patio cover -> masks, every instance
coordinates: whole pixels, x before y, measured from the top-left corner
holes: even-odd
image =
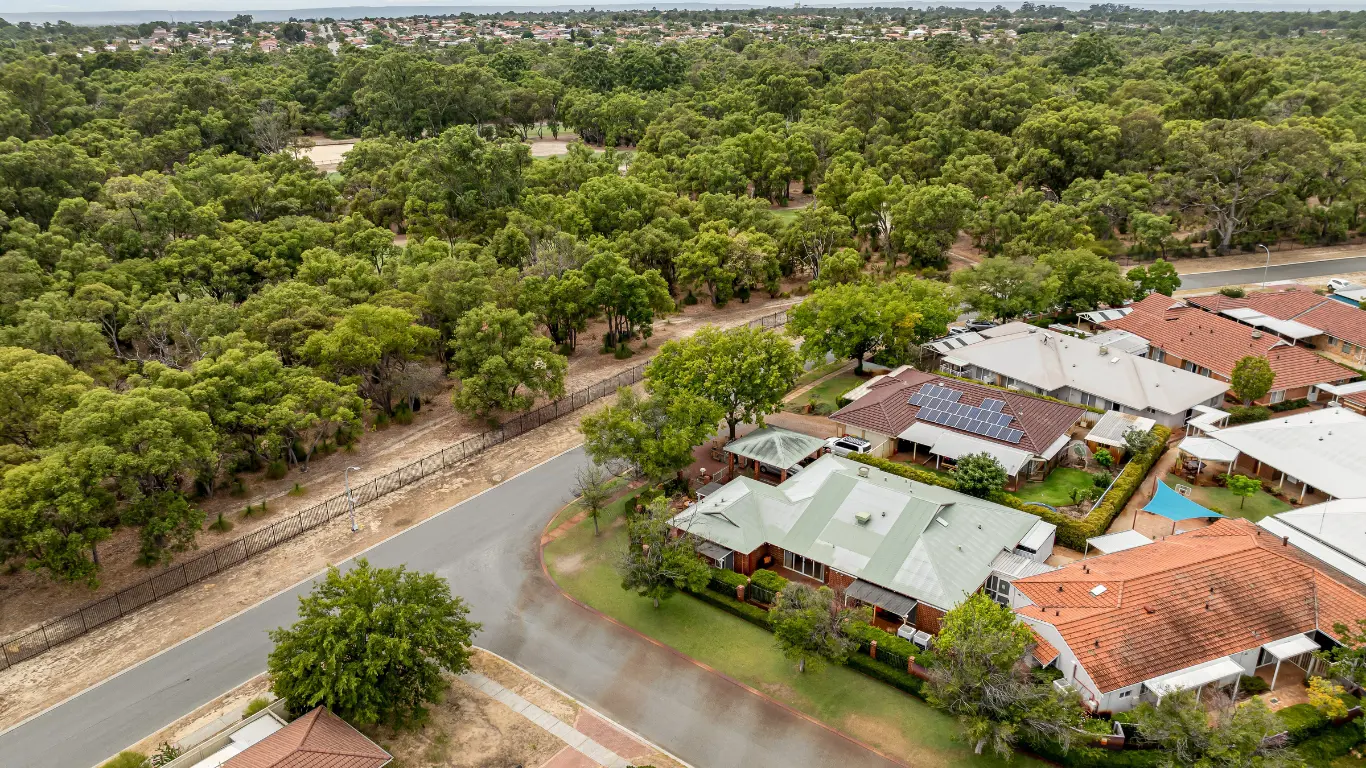
[[[963,455],[985,452],[997,459],[1003,466],[1007,474],[1013,476],[1031,461],[1033,457],[1029,452],[1007,447],[1003,445],[962,434],[923,422],[917,421],[900,434],[897,438],[921,445],[928,446],[933,453],[949,459],[956,460]]]
[[[1178,691],[1192,689],[1236,675],[1241,675],[1246,672],[1241,665],[1229,658],[1225,657],[1213,661],[1204,663],[1145,681],[1143,685],[1160,697]]]
[[[1221,514],[1205,508],[1178,493],[1160,480],[1157,484],[1157,491],[1152,500],[1143,507],[1143,511],[1158,515],[1173,521],[1201,518],[1223,518]]]
[[[1302,634],[1263,645],[1262,648],[1277,659],[1282,661],[1291,658],[1313,651],[1319,650],[1319,644],[1306,635]]]
[[[1188,422],[1188,427],[1193,427],[1204,432],[1211,432],[1216,431],[1220,428],[1219,423],[1224,422],[1230,417],[1230,413],[1217,408],[1204,405],[1197,405],[1192,409],[1201,415],[1191,418]]]
[[[1105,554],[1120,552],[1153,543],[1153,540],[1134,530],[1127,530],[1116,533],[1093,537],[1086,540],[1087,546]]]
[[[856,579],[845,591],[845,595],[869,604],[875,605],[896,615],[904,617],[909,615],[914,611],[917,604],[916,600],[886,589],[870,582]]]
[[[696,548],[697,552],[703,555],[718,561],[724,560],[727,556],[731,555],[733,550],[716,543],[704,540],[701,540]]]
[[[1124,437],[1129,431],[1136,430],[1146,433],[1152,429],[1156,422],[1152,419],[1124,413],[1119,411],[1107,411],[1098,421],[1085,437],[1085,441],[1117,447],[1126,447]]]
[[[730,453],[764,463],[777,468],[784,469],[794,466],[801,460],[825,447],[825,441],[819,438],[775,427],[766,427],[757,430],[726,445],[725,450]]]
[[[1234,448],[1213,438],[1202,438],[1190,437],[1184,439],[1177,445],[1180,450],[1202,461],[1209,462],[1231,462],[1237,459],[1240,452]]]

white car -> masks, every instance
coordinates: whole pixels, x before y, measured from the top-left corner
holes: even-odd
[[[1328,282],[1329,287],[1335,292],[1340,292],[1342,291],[1361,287],[1350,281],[1343,278],[1330,278]]]
[[[872,444],[865,439],[849,436],[835,437],[827,439],[826,445],[830,452],[838,456],[843,457],[852,454],[865,454],[871,450]]]

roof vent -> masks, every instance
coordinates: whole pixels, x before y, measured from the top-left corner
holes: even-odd
[[[941,516],[935,518],[935,521],[945,528],[949,527],[949,522]]]
[[[857,471],[859,477],[865,478],[869,477],[869,468],[866,466],[860,466]]]
[[[1107,587],[1102,584],[1098,584],[1088,591],[1089,593],[1097,597],[1107,591]]]
[[[1109,350],[1108,346],[1103,345],[1099,347],[1099,355],[1102,356],[1108,354]]]
[[[866,511],[860,511],[855,514],[855,519],[858,524],[865,525],[870,521],[871,517],[870,513]]]
[[[1251,338],[1256,339],[1260,339],[1263,335],[1261,331],[1257,330],[1253,330],[1251,333]]]

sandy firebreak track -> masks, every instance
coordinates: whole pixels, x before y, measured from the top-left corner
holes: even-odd
[[[359,532],[353,535],[342,517],[115,622],[0,673],[0,731],[292,585],[580,443],[579,420],[611,401],[607,399],[500,445],[472,459],[358,509]],[[353,484],[386,473],[480,429],[446,407],[422,410],[423,418],[410,427],[367,434],[359,449],[320,460],[306,476],[293,473],[282,481],[251,486],[255,493],[244,499],[216,499],[204,505],[211,520],[220,509],[238,512],[247,504],[269,499],[269,513],[244,520],[233,514],[237,527],[223,538],[233,538],[343,490],[341,470],[348,465],[362,466],[362,473],[352,473]],[[112,564],[99,593],[48,584],[32,574],[11,574],[0,600],[9,617],[23,612],[36,621],[75,607],[103,593],[146,577],[146,570],[127,565],[122,583],[116,583]],[[695,307],[657,324],[648,353],[668,339],[686,337],[707,324],[730,328],[790,306],[793,300],[733,304],[722,310]],[[585,334],[565,388],[571,391],[645,361],[643,353],[622,361],[595,352],[593,340]],[[101,559],[111,564],[118,556],[118,542],[109,542]],[[287,495],[290,488],[301,476],[309,491],[303,496]],[[18,579],[32,580],[31,589],[15,589]],[[199,545],[212,547],[219,539],[205,535]],[[129,555],[136,549],[132,537],[125,537]],[[12,630],[24,627],[5,620]]]

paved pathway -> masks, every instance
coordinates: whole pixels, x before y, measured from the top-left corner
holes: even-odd
[[[1234,285],[1244,285],[1262,282],[1264,279],[1271,282],[1313,277],[1338,275],[1366,270],[1366,256],[1358,256],[1278,265],[1273,265],[1267,270],[1262,267],[1255,267],[1181,275],[1181,290],[1212,288]]]
[[[378,567],[406,564],[412,569],[439,573],[471,604],[471,618],[484,624],[478,644],[527,669],[689,763],[707,768],[761,768],[775,766],[887,768],[894,764],[845,739],[568,601],[540,570],[538,539],[546,522],[568,499],[575,472],[586,459],[577,449],[510,480],[369,550],[366,557]],[[6,768],[88,768],[264,670],[271,628],[291,623],[307,583],[284,592],[0,735],[0,764]]]
[[[472,672],[461,676],[464,681],[501,703],[589,759],[596,765],[606,768],[629,768],[629,761],[537,706],[480,673]]]

